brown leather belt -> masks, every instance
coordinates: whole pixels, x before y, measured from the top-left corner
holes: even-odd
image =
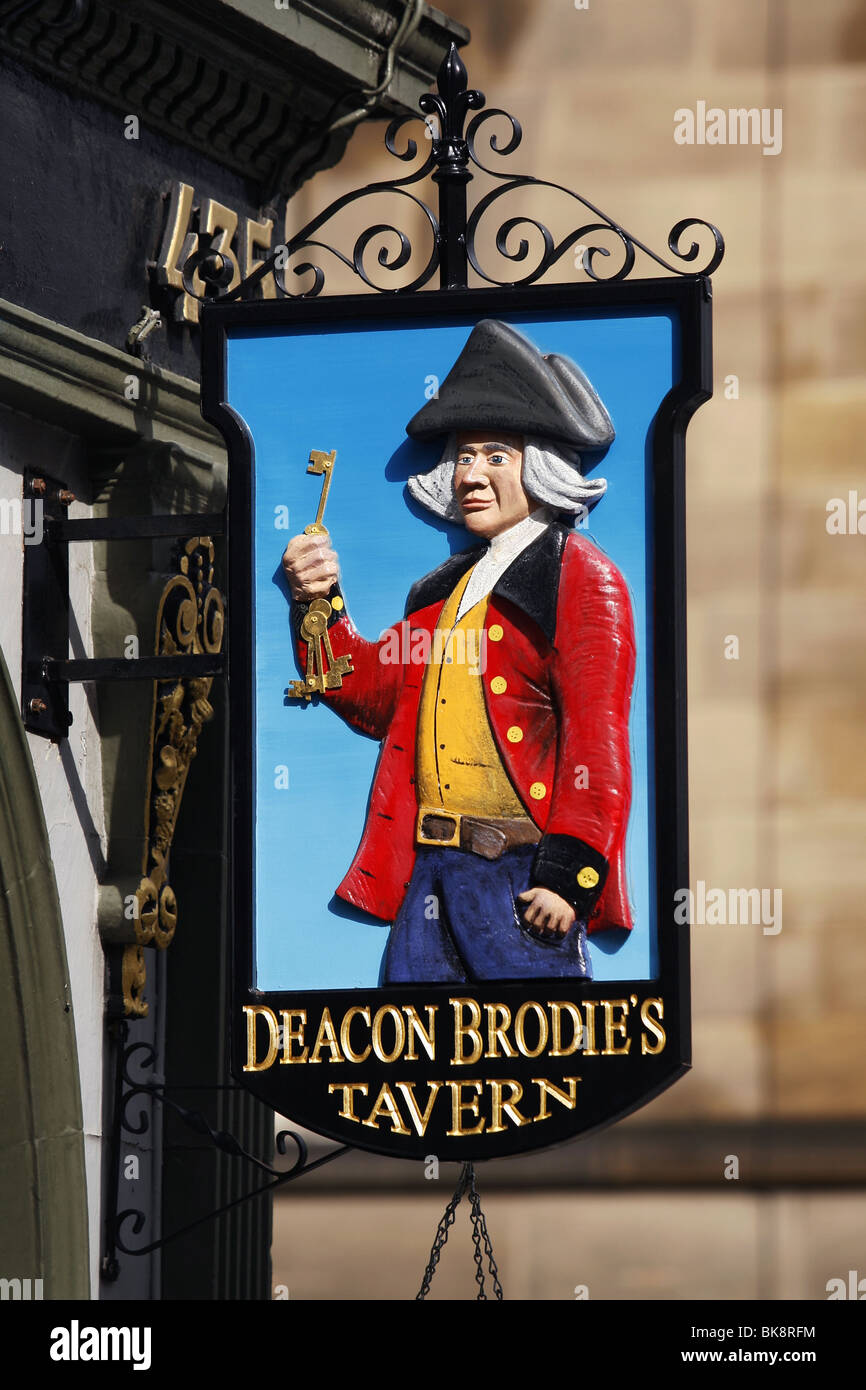
[[[530,818],[496,819],[484,819],[427,807],[419,807],[416,827],[416,843],[420,845],[458,848],[470,851],[490,860],[498,859],[506,850],[522,845],[539,843],[542,834]]]

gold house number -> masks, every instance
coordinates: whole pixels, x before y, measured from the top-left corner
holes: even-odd
[[[178,292],[174,313],[177,321],[194,324],[199,322],[199,301],[185,291],[182,276],[182,267],[199,246],[199,238],[226,257],[232,268],[232,278],[228,288],[233,288],[262,264],[272,245],[273,219],[240,218],[234,210],[209,196],[196,205],[194,186],[176,180],[171,189],[167,218],[156,268],[157,282]],[[276,298],[276,289],[272,274],[261,280],[261,292],[264,298]],[[197,292],[203,294],[205,287],[196,271],[192,282]]]

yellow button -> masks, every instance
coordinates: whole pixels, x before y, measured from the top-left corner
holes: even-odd
[[[546,787],[544,783],[540,782],[534,782],[530,787],[530,795],[533,799],[540,800],[546,796]]]
[[[495,676],[490,683],[490,688],[493,693],[498,694],[504,693],[507,688],[507,682],[505,678],[501,676]]]
[[[599,882],[599,872],[588,866],[580,870],[576,877],[578,883],[582,888],[589,889],[594,888]]]
[[[515,744],[521,742],[523,738],[523,732],[521,728],[517,726],[511,726],[507,731],[506,737],[508,741]]]
[[[344,605],[343,599],[338,595],[331,600],[331,606],[334,611],[339,611],[343,609]]]
[[[492,624],[488,629],[488,636],[490,641],[497,642],[501,641],[503,637],[503,628],[498,624]]]

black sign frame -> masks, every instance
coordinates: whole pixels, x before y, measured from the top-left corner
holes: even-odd
[[[231,906],[234,942],[231,987],[231,1045],[234,1076],[272,1109],[336,1141],[397,1157],[472,1160],[516,1154],[562,1142],[621,1119],[672,1085],[690,1066],[689,925],[674,922],[675,892],[689,884],[686,702],[685,433],[691,414],[712,395],[710,282],[703,274],[668,278],[513,288],[443,290],[371,298],[369,294],[272,302],[206,304],[202,314],[202,413],[224,436],[230,457],[227,520],[229,564],[228,676],[231,729]],[[516,1008],[527,1001],[572,1000],[579,1005],[594,1004],[595,1048],[575,1053],[570,1075],[582,1075],[575,1110],[551,1101],[544,1123],[477,1131],[477,1088],[513,1079],[527,1090],[540,1075],[561,1084],[567,1072],[550,1072],[547,1058],[526,1056],[454,1067],[447,1049],[432,1062],[420,1047],[409,1071],[370,1054],[364,1064],[274,1065],[263,1071],[246,1071],[249,1011],[266,1006],[274,1011],[306,1009],[311,1032],[326,1005],[336,1025],[349,1007],[414,1007],[424,1020],[426,1006],[437,1002],[445,1042],[458,990],[449,984],[263,994],[254,987],[252,722],[253,716],[252,549],[253,446],[245,426],[226,401],[226,344],[232,330],[347,322],[376,315],[417,321],[454,312],[480,319],[513,310],[568,309],[576,314],[643,307],[668,310],[675,318],[680,348],[680,376],[657,409],[652,440],[653,601],[656,872],[659,974],[655,981],[486,983],[460,986],[459,997]],[[426,1083],[437,1079],[450,1087],[459,1133],[449,1135],[444,1123],[406,1134],[361,1122],[380,1087],[400,1080],[417,1082],[422,1110]],[[341,1118],[328,1084],[368,1086],[358,1119]],[[664,1048],[656,1052],[656,1030],[635,1025],[638,1018],[659,1022],[658,998],[663,999]],[[628,1053],[620,1051],[626,1014],[634,1021]],[[598,1084],[586,1085],[586,1062],[598,1072]]]

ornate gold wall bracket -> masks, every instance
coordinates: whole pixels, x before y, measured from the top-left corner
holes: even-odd
[[[184,789],[202,726],[214,716],[209,697],[213,677],[181,677],[154,681],[145,812],[145,846],[142,859],[141,880],[135,893],[134,942],[124,946],[122,964],[123,1005],[125,1017],[146,1017],[149,1008],[143,996],[146,981],[145,946],[162,950],[169,946],[177,927],[178,903],[168,878],[168,860]],[[158,656],[218,654],[222,648],[225,615],[222,595],[214,585],[214,544],[209,536],[196,536],[187,541],[179,557],[179,573],[170,579],[162,592],[157,613],[155,652]]]

